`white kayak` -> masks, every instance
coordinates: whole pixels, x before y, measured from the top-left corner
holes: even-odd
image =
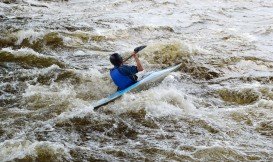
[[[134,84],[123,90],[118,91],[115,93],[111,95],[106,98],[104,98],[98,101],[94,104],[91,106],[93,106],[95,110],[104,105],[105,105],[110,102],[115,100],[116,99],[120,97],[124,94],[137,88],[144,87],[142,86],[150,85],[150,84],[163,79],[169,74],[174,71],[178,69],[181,66],[181,62],[180,64],[164,69],[159,71],[153,72],[147,76],[146,76],[142,79]]]

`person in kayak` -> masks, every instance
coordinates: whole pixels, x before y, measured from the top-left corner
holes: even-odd
[[[123,90],[135,83],[137,82],[137,78],[136,73],[137,73],[144,70],[140,61],[136,53],[147,46],[143,47],[141,45],[141,48],[139,47],[135,49],[131,56],[134,57],[136,64],[136,66],[123,65],[124,62],[122,57],[117,53],[112,54],[110,57],[110,61],[114,66],[115,67],[110,70],[110,75],[115,84],[118,88],[118,90]]]

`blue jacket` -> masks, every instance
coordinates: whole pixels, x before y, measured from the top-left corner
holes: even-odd
[[[114,68],[110,70],[110,73],[111,77],[115,84],[116,85],[118,86],[118,90],[122,90],[125,89],[133,84],[137,82],[137,76],[135,75],[138,71],[136,66],[133,66],[123,65],[119,67],[114,67]]]

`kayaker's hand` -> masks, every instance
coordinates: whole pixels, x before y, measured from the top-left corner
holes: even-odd
[[[137,66],[138,73],[140,71],[143,71],[144,70],[140,61],[138,57],[137,52],[133,52],[132,55],[134,58],[136,62]]]
[[[137,52],[133,52],[132,55],[135,59],[137,56]]]

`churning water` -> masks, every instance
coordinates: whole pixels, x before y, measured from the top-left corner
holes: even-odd
[[[1,0],[0,5],[0,130],[0,161],[273,161],[273,2],[269,0],[68,0]],[[91,104],[117,90],[109,77],[110,64],[108,58],[110,53],[119,52],[126,58],[135,47],[144,44],[149,46],[138,54],[146,70],[141,75],[153,70],[160,69],[182,62],[182,67],[179,71],[172,73],[159,84],[150,89],[128,94],[94,112]]]

